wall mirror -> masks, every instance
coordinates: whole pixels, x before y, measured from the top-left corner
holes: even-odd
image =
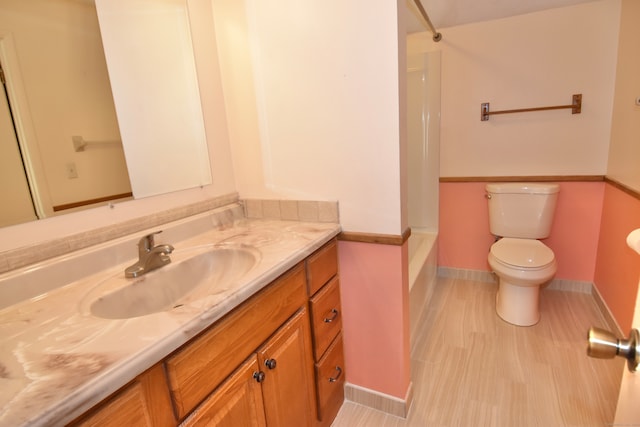
[[[93,207],[110,199],[128,197],[140,198],[212,183],[192,46],[187,6],[184,0],[40,0],[0,0],[0,62],[7,78],[6,93],[0,92],[0,176],[7,185],[1,190],[0,227],[65,213],[80,206]]]

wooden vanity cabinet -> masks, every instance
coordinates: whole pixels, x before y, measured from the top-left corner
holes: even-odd
[[[304,307],[283,326],[226,381],[189,415],[181,426],[212,425],[226,427],[280,426],[284,427],[313,426],[315,422],[315,407],[313,389],[313,375],[308,315]]]
[[[316,412],[314,393],[314,377],[309,318],[305,307],[303,308],[266,343],[258,351],[258,362],[265,375],[261,383],[267,423],[270,426],[307,426],[311,427],[315,424]]]
[[[310,304],[313,328],[314,346],[314,354],[315,360],[320,360],[330,345],[342,330],[342,323],[339,282],[336,275],[314,295],[310,300]]]
[[[342,336],[340,333],[336,338],[320,360],[316,364],[318,415],[319,425],[324,426],[328,426],[332,423],[343,403],[344,399],[344,356]]]
[[[342,341],[342,320],[338,268],[337,244],[335,239],[325,245],[313,254],[306,260],[307,268],[307,290],[311,315],[312,331],[316,386],[317,426],[328,426],[332,423],[344,400],[344,383],[345,379],[344,364],[344,355]]]
[[[334,239],[329,242],[319,249],[306,260],[307,273],[308,293],[310,296],[315,294],[321,288],[333,277],[337,275],[338,268],[337,247],[337,241]]]
[[[102,427],[143,426],[155,426],[164,427],[175,426],[176,422],[172,408],[162,363],[158,363],[137,377],[127,385],[99,405],[71,423],[70,426],[79,427],[98,426]]]
[[[260,369],[256,354],[254,354],[233,374],[180,425],[186,427],[205,425],[224,426],[248,426],[263,427],[267,425],[265,417],[261,386],[254,376]]]
[[[333,240],[226,315],[200,334],[90,411],[71,424],[82,426],[112,426],[135,425],[148,426],[203,425],[226,426],[266,426],[289,427],[330,425],[344,400],[344,382],[339,283],[337,273],[337,248]]]
[[[305,280],[305,272],[303,264],[299,264],[217,322],[210,328],[186,344],[166,359],[166,366],[173,402],[179,420],[183,419],[238,367],[299,309],[306,305]]]

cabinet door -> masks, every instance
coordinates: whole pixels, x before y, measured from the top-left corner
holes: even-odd
[[[126,426],[172,426],[176,424],[171,407],[165,375],[161,364],[157,364],[144,373],[140,375],[133,381],[86,415],[72,423],[71,426],[98,426],[102,427],[109,426],[119,427]]]
[[[217,322],[214,326],[186,345],[166,360],[166,368],[178,418],[184,418],[217,387],[261,345],[305,303],[306,299],[304,286],[305,274],[304,267],[300,264],[281,277]]]
[[[271,426],[288,427],[311,426],[315,422],[316,414],[314,399],[313,363],[311,350],[309,318],[306,309],[302,309],[297,314],[272,336],[258,352],[258,357],[260,368],[265,374],[262,389],[267,425]]]
[[[187,418],[181,426],[253,427],[266,427],[260,384],[253,374],[257,375],[260,371],[257,358],[255,354],[247,361]]]

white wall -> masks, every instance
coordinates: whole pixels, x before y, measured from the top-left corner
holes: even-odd
[[[640,2],[633,0],[623,0],[623,7],[621,17],[620,40],[618,51],[617,73],[613,111],[613,118],[607,175],[640,192],[640,146],[638,140],[640,133],[640,106],[635,104],[635,99],[640,96],[640,56],[638,52],[640,45],[640,28],[637,23],[640,18]]]
[[[409,51],[442,50],[441,176],[558,175],[606,174],[620,11],[620,0],[603,0],[492,21],[441,29],[443,40],[435,45],[427,32],[409,36]],[[480,122],[480,103],[489,102],[492,110],[496,110],[570,104],[574,93],[583,93],[582,115],[572,115],[570,110],[551,111],[492,116],[488,122]]]
[[[404,79],[404,37],[399,44],[397,15],[399,5],[395,2],[372,3],[364,1],[296,1],[275,0],[267,2],[246,0],[244,8],[238,1],[214,0],[214,13],[219,32],[219,46],[237,184],[241,197],[290,198],[339,201],[341,222],[345,230],[397,234],[402,231],[400,181],[400,109],[400,78]]]

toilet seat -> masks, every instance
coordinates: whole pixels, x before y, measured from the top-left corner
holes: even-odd
[[[509,238],[502,238],[491,246],[490,251],[495,261],[507,267],[515,268],[525,270],[541,270],[546,268],[555,262],[555,256],[552,250],[541,242],[533,239]]]

